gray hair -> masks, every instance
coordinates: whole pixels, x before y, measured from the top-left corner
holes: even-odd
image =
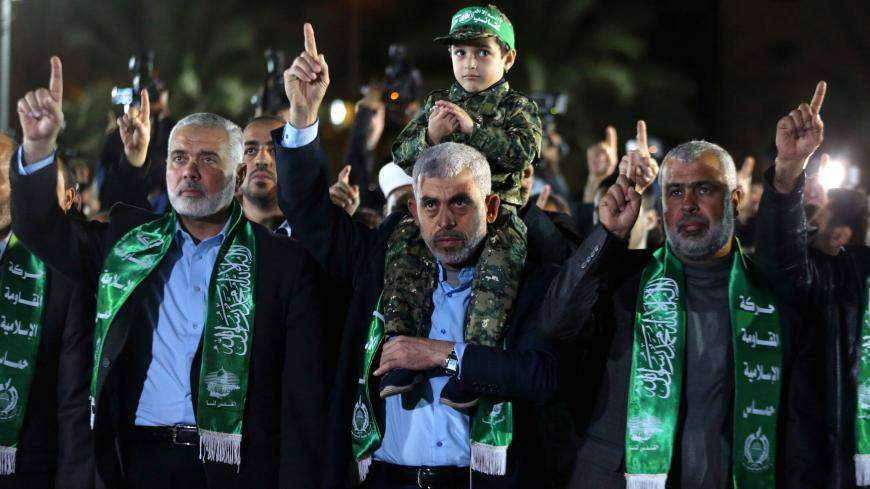
[[[735,164],[730,154],[720,146],[716,144],[702,140],[693,140],[679,145],[669,151],[662,160],[662,166],[659,176],[659,185],[664,188],[667,165],[667,160],[675,160],[688,163],[696,160],[704,154],[711,154],[717,157],[729,191],[732,191],[737,188],[737,177]]]
[[[187,116],[177,122],[170,132],[169,141],[172,141],[177,130],[183,127],[190,126],[204,128],[211,128],[218,127],[224,129],[228,135],[227,152],[226,157],[230,160],[231,164],[229,172],[234,172],[243,162],[243,133],[240,127],[231,121],[221,116],[211,113],[195,113]]]
[[[466,170],[470,171],[477,187],[484,199],[491,191],[491,173],[488,161],[482,153],[473,147],[463,144],[451,142],[447,142],[430,147],[420,155],[414,165],[412,175],[415,200],[420,198],[420,189],[423,177],[447,178],[456,176]]]

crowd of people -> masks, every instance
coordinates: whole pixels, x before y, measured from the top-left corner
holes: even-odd
[[[852,488],[870,485],[870,254],[865,250],[867,197],[855,189],[826,190],[804,169],[824,141],[822,107],[828,84],[819,82],[811,99],[785,114],[772,129],[778,154],[759,182],[751,181],[755,161],[747,157],[739,171],[726,148],[695,139],[664,150],[648,141],[646,122],[639,120],[632,149],[621,155],[614,127],[586,151],[589,175],[579,194],[573,195],[558,165],[566,150],[558,132],[541,124],[537,106],[505,79],[517,56],[514,28],[504,13],[492,5],[458,10],[447,34],[434,40],[448,48],[456,83],[429,95],[392,143],[392,163],[377,165],[372,152],[383,132],[385,102],[374,90],[361,100],[345,167],[333,177],[319,139],[319,111],[330,84],[329,67],[310,23],[303,26],[304,48],[283,75],[288,107],[280,115],[260,114],[242,128],[218,114],[198,113],[168,121],[168,100],[153,101],[143,89],[140,103],[121,116],[101,158],[99,220],[88,214],[75,173],[56,149],[64,125],[62,60],[53,56],[49,84],[24,94],[17,105],[22,141],[0,137],[0,346],[0,488],[479,488]],[[381,194],[373,196],[367,180],[376,174]]]

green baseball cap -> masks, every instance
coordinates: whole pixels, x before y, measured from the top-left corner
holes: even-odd
[[[483,38],[488,37],[496,37],[501,40],[511,49],[515,49],[515,37],[513,27],[506,15],[493,5],[485,7],[469,7],[459,10],[452,18],[450,31],[448,35],[435,38],[434,43],[451,44],[457,41]]]

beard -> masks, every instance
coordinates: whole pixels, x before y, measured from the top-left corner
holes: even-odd
[[[241,190],[242,196],[250,203],[259,208],[268,208],[277,205],[277,191],[275,178],[274,174],[268,170],[256,170],[253,174],[248,175],[243,183]],[[270,176],[272,185],[270,187],[268,182],[261,180],[253,181],[251,177],[260,172],[264,172]]]
[[[474,227],[476,230],[472,234],[468,235],[459,231],[442,229],[438,231],[430,237],[424,237],[424,241],[432,254],[440,263],[451,266],[460,265],[469,261],[476,251],[478,247],[486,237],[486,228],[480,228],[478,219]],[[445,238],[450,238],[460,240],[463,244],[457,248],[449,249],[445,249],[436,247],[437,240]]]
[[[703,260],[712,257],[728,243],[732,238],[735,224],[734,209],[731,203],[729,194],[724,201],[724,215],[721,221],[711,224],[709,220],[701,216],[695,215],[686,216],[677,222],[675,226],[665,226],[667,242],[678,256],[692,260]],[[700,223],[708,225],[705,230],[693,236],[687,236],[680,233],[679,227],[688,223]]]
[[[176,187],[173,192],[168,192],[171,205],[179,215],[186,217],[195,219],[207,217],[215,214],[229,205],[233,198],[235,189],[235,178],[231,173],[226,179],[224,187],[220,192],[213,194],[207,194],[199,183],[189,180],[183,182]],[[182,191],[191,189],[196,190],[203,193],[203,197],[196,198],[186,197],[181,195]]]

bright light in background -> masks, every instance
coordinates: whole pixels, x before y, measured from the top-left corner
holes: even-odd
[[[831,159],[819,172],[819,182],[825,190],[841,187],[845,181],[847,174],[847,163],[841,160]]]
[[[339,99],[336,99],[331,102],[329,111],[331,123],[335,126],[339,126],[343,125],[348,115],[348,111],[345,102]]]

